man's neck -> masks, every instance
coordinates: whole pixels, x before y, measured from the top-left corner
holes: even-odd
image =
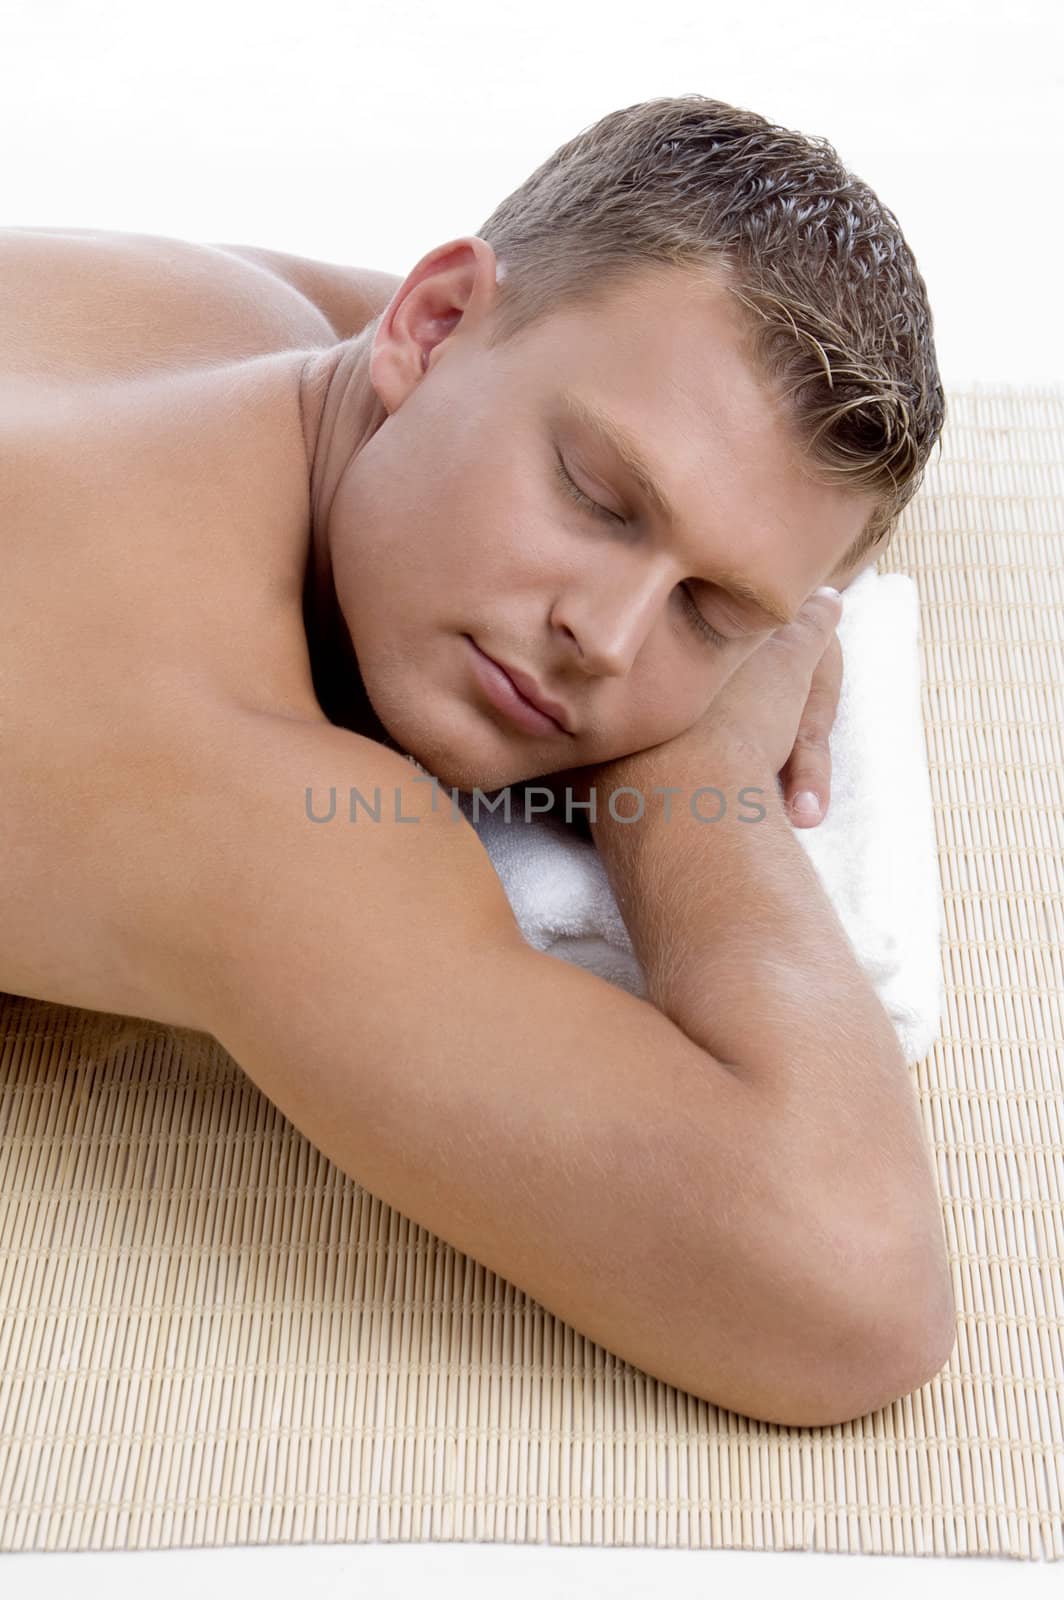
[[[310,357],[300,373],[300,400],[309,478],[310,534],[303,590],[303,620],[315,694],[325,715],[332,723],[398,749],[380,722],[366,694],[356,654],[336,591],[330,545],[330,514],[336,489],[352,458],[387,416],[369,381],[368,363],[376,325],[368,325],[356,338]]]
[[[399,748],[379,720],[366,693],[357,657],[336,593],[330,569],[316,568],[312,552],[306,568],[303,595],[303,619],[315,695],[328,721],[394,749]]]

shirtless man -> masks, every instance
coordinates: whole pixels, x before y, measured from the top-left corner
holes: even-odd
[[[404,279],[254,250],[83,230],[0,230],[0,496],[6,626],[0,651],[4,824],[0,988],[65,1004],[207,1030],[309,1139],[366,1187],[644,1370],[745,1414],[791,1424],[830,1424],[880,1407],[935,1375],[952,1348],[954,1311],[935,1185],[905,1064],[892,1031],[793,835],[775,786],[839,611],[819,599],[786,631],[756,605],[712,586],[738,574],[791,617],[823,582],[842,587],[868,502],[812,483],[747,367],[723,296],[694,318],[680,279],[660,274],[486,353],[498,263],[485,240],[467,236],[431,250]],[[651,986],[652,1005],[526,945],[479,839],[405,755],[449,785],[490,791],[572,768],[634,785],[648,797],[646,825],[621,827],[600,803],[594,830]],[[628,424],[681,508],[656,542],[615,537],[639,487],[620,459],[561,398],[570,390]],[[567,725],[515,721],[484,652],[535,677]],[[761,823],[697,828],[682,801],[712,783],[735,809],[740,788],[760,785]],[[748,524],[743,489],[757,469],[762,532],[738,554],[726,530]],[[649,823],[655,783],[682,791],[671,826]],[[384,796],[380,821],[346,819],[349,790]],[[728,643],[711,648],[690,616],[691,596]],[[332,787],[340,809],[330,826],[308,821],[308,790],[318,811]],[[716,433],[690,427],[692,415],[716,415]]]

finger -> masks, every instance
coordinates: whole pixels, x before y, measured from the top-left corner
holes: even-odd
[[[814,591],[802,605],[792,622],[781,631],[788,632],[793,630],[802,637],[808,637],[811,629],[814,635],[823,639],[832,635],[842,614],[843,604],[841,595],[832,587],[824,586]]]
[[[836,634],[832,632],[826,642],[823,652],[813,670],[803,721],[809,720],[819,726],[826,724],[828,734],[836,718],[843,676],[843,658],[841,646]]]
[[[781,626],[769,637],[770,641],[789,652],[793,652],[810,672],[835,638],[835,630],[842,614],[842,598],[833,588],[821,587],[809,596],[789,623]]]
[[[833,633],[814,672],[793,749],[784,768],[783,779],[785,798],[793,821],[796,825],[815,826],[826,813],[830,801],[831,779],[830,735],[836,719],[842,680],[842,651]]]
[[[797,826],[816,826],[822,821],[830,801],[830,757],[821,740],[809,741],[799,734],[789,764],[790,770],[785,780],[786,803],[792,822]]]

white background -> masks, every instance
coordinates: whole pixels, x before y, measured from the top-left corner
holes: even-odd
[[[901,0],[875,7],[852,0],[669,0],[668,5],[538,0],[518,7],[493,0],[258,1],[0,0],[0,226],[92,227],[258,245],[405,274],[436,243],[476,231],[497,203],[561,143],[608,111],[654,96],[701,92],[826,139],[897,215],[928,285],[945,384],[1064,382],[1064,324],[1060,315],[1064,8],[1050,0]],[[103,1595],[222,1593],[238,1584],[262,1596],[433,1595],[580,1595],[725,1594],[759,1581],[787,1594],[815,1585],[818,1598],[903,1587],[913,1597],[1062,1583],[1060,1569],[1021,1562],[541,1547],[373,1545],[117,1554],[0,1556],[0,1583],[6,1596]]]
[[[1064,380],[1064,321],[1060,314],[1064,124],[1064,8],[1052,0],[895,0],[879,7],[850,0],[726,0],[613,1],[373,0],[239,0],[0,0],[0,147],[4,154],[0,225],[93,227],[171,234],[207,242],[249,243],[405,274],[433,245],[477,230],[501,199],[560,144],[610,110],[655,96],[697,92],[754,109],[776,122],[830,139],[844,161],[896,214],[928,284],[944,381],[1058,382]]]

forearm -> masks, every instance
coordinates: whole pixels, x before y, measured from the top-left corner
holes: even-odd
[[[648,998],[695,1042],[765,1094],[767,1110],[790,1118],[807,1151],[809,1169],[837,1188],[839,1202],[876,1204],[908,1192],[932,1233],[940,1212],[917,1103],[893,1027],[860,965],[822,885],[786,818],[775,777],[742,751],[722,744],[677,761],[666,746],[606,766],[597,780],[597,816],[591,829],[648,984]],[[607,790],[627,784],[638,790],[646,810],[640,821],[618,822],[610,815]],[[619,795],[614,808],[622,816],[636,813],[635,795]],[[689,803],[696,790],[712,784],[719,792],[699,795],[694,810],[717,821],[700,821]],[[654,785],[672,785],[671,816]]]

